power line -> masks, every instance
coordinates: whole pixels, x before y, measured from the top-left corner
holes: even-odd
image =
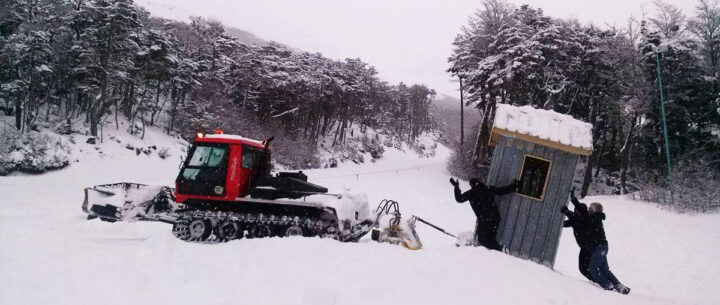
[[[395,169],[366,172],[362,172],[347,174],[329,176],[315,177],[311,178],[314,180],[328,179],[333,178],[350,177],[354,176],[359,179],[359,176],[364,176],[377,174],[390,173],[394,172],[397,174],[402,171],[417,170],[428,168],[439,167],[444,165],[431,165],[427,166],[412,167]]]

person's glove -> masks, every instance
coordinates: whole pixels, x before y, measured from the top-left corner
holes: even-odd
[[[563,214],[567,214],[569,211],[568,207],[563,205],[560,210]]]
[[[449,180],[451,184],[455,187],[459,187],[459,183],[458,180],[456,180],[452,178],[449,179]]]
[[[570,194],[571,199],[574,198],[576,198],[575,193],[575,187],[572,187]]]

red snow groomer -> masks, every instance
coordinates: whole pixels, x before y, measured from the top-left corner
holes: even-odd
[[[275,176],[271,176],[271,153],[269,145],[273,138],[261,142],[235,135],[223,134],[220,130],[208,135],[198,133],[179,174],[176,180],[175,201],[182,203],[191,203],[201,201],[212,201],[237,202],[238,198],[247,197],[271,200],[283,198],[290,198],[295,199],[315,194],[327,193],[327,188],[307,182],[307,176],[300,172],[281,172]]]
[[[335,194],[327,194],[327,188],[308,182],[307,177],[302,171],[271,174],[271,151],[269,147],[272,137],[264,141],[258,141],[216,131],[214,135],[198,133],[175,181],[175,189],[127,182],[94,186],[85,190],[85,199],[82,207],[89,219],[96,218],[112,222],[119,221],[146,220],[159,221],[173,224],[173,234],[181,240],[207,242],[226,241],[245,237],[258,238],[273,236],[327,236],[343,241],[357,241],[379,223],[380,214],[369,218],[366,201],[358,203]],[[318,195],[331,196],[330,201],[339,201],[352,209],[352,216],[339,220],[337,210],[325,203],[304,201],[308,198],[322,201]],[[414,230],[414,222],[411,236],[405,242],[410,245],[421,245]]]

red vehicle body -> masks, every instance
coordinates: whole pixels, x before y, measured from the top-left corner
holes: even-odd
[[[175,193],[176,201],[181,203],[191,199],[199,200],[228,201],[234,201],[248,195],[253,185],[255,177],[259,175],[269,175],[270,169],[270,151],[265,141],[262,142],[234,135],[227,135],[220,132],[206,135],[199,133],[196,138],[177,180]],[[193,164],[193,157],[198,151],[199,147],[213,147],[222,150],[223,155],[216,165],[213,175],[221,174],[224,179],[220,179],[216,182],[222,182],[212,186],[214,194],[197,194],[202,192],[194,192],[182,187],[184,172]],[[199,183],[206,183],[204,180]]]

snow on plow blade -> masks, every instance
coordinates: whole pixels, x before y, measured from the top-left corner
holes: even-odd
[[[85,195],[81,210],[88,214],[88,219],[97,218],[108,222],[141,220],[159,211],[169,211],[172,207],[173,199],[172,195],[173,191],[171,188],[164,186],[152,186],[143,184],[124,182],[119,183],[107,184],[93,186],[85,189]]]

